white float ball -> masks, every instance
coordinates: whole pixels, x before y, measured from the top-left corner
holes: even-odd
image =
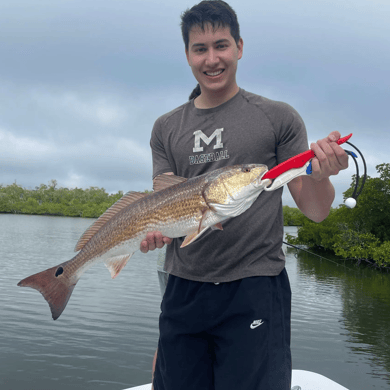
[[[353,198],[349,198],[344,201],[346,202],[344,202],[347,207],[352,209],[353,208],[356,206],[356,200]]]

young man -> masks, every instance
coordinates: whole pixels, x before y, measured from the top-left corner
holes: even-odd
[[[252,390],[290,390],[291,381],[290,325],[291,295],[282,249],[283,227],[282,203],[281,199],[283,188],[272,192],[263,192],[247,212],[223,223],[223,231],[209,231],[192,244],[180,249],[182,239],[172,240],[158,232],[150,232],[141,245],[141,251],[146,252],[168,243],[165,269],[170,275],[161,307],[160,335],[154,381],[154,390],[216,390],[229,389]],[[192,177],[229,165],[248,163],[263,163],[270,169],[291,157],[308,149],[305,126],[298,113],[287,104],[270,100],[239,88],[236,81],[237,65],[243,54],[243,44],[236,15],[228,4],[220,0],[200,2],[182,15],[182,30],[187,60],[199,85],[200,95],[181,106],[157,119],[152,132],[153,176],[173,174],[185,177]],[[326,218],[334,197],[334,189],[328,178],[348,166],[348,156],[336,142],[341,134],[332,131],[329,136],[310,146],[317,156],[312,162],[313,172],[309,177],[298,177],[287,185],[297,205],[306,216],[318,222]]]

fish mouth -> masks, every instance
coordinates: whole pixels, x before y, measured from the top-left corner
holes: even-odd
[[[260,179],[258,183],[257,183],[254,185],[258,187],[260,186],[264,188],[268,187],[272,182],[273,181],[269,179],[265,179],[264,181]]]
[[[263,173],[262,173],[252,182],[255,187],[265,187],[269,186],[272,182],[273,181],[269,179],[265,179],[263,182],[262,178],[268,171],[268,169],[265,169]]]

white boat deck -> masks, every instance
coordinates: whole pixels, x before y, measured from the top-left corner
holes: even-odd
[[[302,370],[293,370],[292,375],[292,387],[299,386],[303,390],[349,390],[328,378],[322,375],[308,371]],[[139,386],[130,388],[124,390],[151,390],[151,384],[146,384]]]

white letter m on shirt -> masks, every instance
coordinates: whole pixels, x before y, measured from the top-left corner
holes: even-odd
[[[214,138],[216,138],[216,143],[213,148],[214,149],[218,149],[223,148],[222,138],[222,134],[223,128],[219,128],[221,129],[216,129],[210,137],[208,137],[200,130],[198,130],[193,133],[195,136],[195,147],[193,148],[193,152],[202,152],[204,148],[200,146],[200,141],[202,140],[207,146],[211,143]]]

